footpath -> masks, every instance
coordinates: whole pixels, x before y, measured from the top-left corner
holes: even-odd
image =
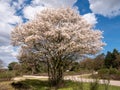
[[[84,75],[79,75],[65,76],[64,79],[67,80],[77,81],[88,82],[93,82],[96,80],[94,79],[89,79],[82,77],[85,76],[90,75],[88,74],[82,74]],[[16,77],[12,79],[15,81],[19,81],[27,79],[34,79],[47,80],[48,78],[48,76],[35,76],[29,75],[25,75],[21,77]],[[109,80],[111,81],[105,80],[100,79],[99,82],[101,84],[109,83],[109,85],[118,86],[120,86],[120,81],[114,80]]]

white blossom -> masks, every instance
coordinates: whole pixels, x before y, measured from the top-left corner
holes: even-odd
[[[69,8],[65,9],[66,8],[61,8],[59,9],[48,9],[44,10],[36,15],[36,16],[37,17],[32,20],[27,22],[27,23],[17,26],[12,32],[11,38],[12,40],[12,44],[15,45],[21,45],[19,46],[25,45],[30,50],[37,49],[35,50],[39,53],[42,53],[43,57],[50,58],[50,56],[57,56],[58,54],[62,57],[67,54],[68,55],[75,52],[76,54],[76,52],[82,55],[85,54],[95,54],[100,51],[105,44],[105,43],[102,42],[102,37],[103,39],[102,32],[99,30],[94,30],[93,25],[89,24],[85,19],[73,10]],[[24,49],[23,47],[22,49]],[[44,56],[45,55],[47,56]]]

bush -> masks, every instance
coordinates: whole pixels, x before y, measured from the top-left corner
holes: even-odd
[[[112,74],[118,74],[119,71],[115,68],[110,68],[109,71],[110,76]]]
[[[17,90],[51,90],[49,89],[49,85],[48,81],[32,80],[27,79],[23,81],[14,82],[11,84],[14,89]]]
[[[28,84],[23,81],[20,82],[18,82],[16,83],[14,82],[11,84],[13,88],[14,87],[15,89],[22,90],[29,90],[31,88]]]
[[[109,69],[101,69],[99,70],[98,71],[98,77],[102,78],[103,79],[109,79]]]
[[[98,69],[98,74],[109,74],[109,69],[100,69],[99,71]]]
[[[109,68],[111,69],[100,69],[98,72],[98,76],[103,79],[109,79],[120,80],[120,71],[114,68]]]
[[[0,81],[8,81],[12,79],[14,76],[15,78],[15,72],[10,71],[6,71],[1,73],[0,74]]]
[[[90,90],[98,90],[99,88],[99,84],[100,86],[99,81],[100,80],[96,79],[94,81],[90,83]]]

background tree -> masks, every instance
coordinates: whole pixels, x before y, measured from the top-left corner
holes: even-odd
[[[4,68],[3,67],[3,62],[4,61],[0,60],[0,69]]]
[[[104,53],[97,55],[93,60],[93,66],[94,70],[98,70],[104,68],[104,66],[105,54]]]
[[[95,69],[94,68],[94,66],[93,63],[94,65],[94,60],[90,58],[87,58],[83,60],[80,62],[80,67],[84,69],[91,70]]]
[[[117,49],[114,49],[112,53],[112,66],[113,68],[117,68],[118,66],[117,65],[117,61],[119,61],[118,57],[119,57],[120,54]]]
[[[112,67],[112,61],[113,57],[112,59],[112,53],[108,51],[106,56],[105,59],[105,67],[108,68]]]
[[[113,68],[118,68],[119,66],[120,57],[119,59],[120,52],[119,54],[118,50],[114,49],[113,52],[107,52],[107,54],[105,58],[105,66],[108,68],[112,67]]]
[[[19,52],[21,52],[19,56],[18,55],[18,59],[21,65],[22,69],[24,69],[23,73],[34,74],[36,74],[40,72],[46,72],[47,71],[45,62],[43,61],[41,61],[39,60],[37,55],[31,52],[29,52],[24,49],[23,49]]]
[[[80,66],[79,62],[72,62],[71,66],[70,64],[70,69],[68,70],[76,72],[80,72]]]
[[[43,59],[46,63],[48,68],[49,81],[50,81],[52,85],[57,86],[63,81],[63,74],[66,68],[66,66],[68,66],[71,64],[67,62],[73,61],[71,57],[73,57],[77,54],[81,55],[81,56],[85,54],[95,54],[101,50],[104,45],[105,44],[101,41],[102,37],[102,32],[98,30],[94,30],[93,27],[93,25],[88,24],[80,15],[73,10],[68,8],[67,9],[61,8],[63,9],[48,9],[44,10],[36,16],[36,18],[24,24],[17,26],[12,32],[12,36],[11,34],[12,40],[12,44],[21,46],[21,49],[25,49],[35,54],[36,55],[37,53],[37,59],[35,60],[43,61]],[[34,55],[33,56],[33,58],[36,58]]]
[[[118,56],[117,54],[115,61],[114,62],[115,67],[120,70],[120,52]]]
[[[12,62],[8,65],[8,69],[11,70],[18,70],[20,68],[20,64],[17,62]]]

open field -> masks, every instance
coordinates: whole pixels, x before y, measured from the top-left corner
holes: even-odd
[[[54,90],[53,86],[51,89],[50,89],[48,83],[48,81],[46,80],[38,80],[30,79],[32,80],[26,79],[28,80],[18,82],[22,85],[23,84],[26,86],[22,86],[22,89],[19,88],[20,90]],[[63,88],[57,89],[60,90],[80,90],[82,84],[83,87],[83,90],[90,90],[90,85],[92,84],[88,83],[84,83],[69,81],[65,81],[65,84]],[[1,89],[0,87],[0,90],[16,90],[14,89],[10,86],[10,83],[13,83],[11,82],[1,82],[0,85],[7,85],[7,88],[5,89]],[[120,90],[120,87],[116,86],[109,86],[109,89],[107,90]],[[97,90],[105,90],[105,85],[101,85],[103,84],[99,85]],[[30,88],[29,87],[33,89],[28,89],[26,88]]]
[[[32,88],[31,87],[33,88],[29,90],[49,90],[47,89],[49,88],[48,81],[47,82],[48,78],[47,76],[37,76],[25,75],[22,77],[17,77],[12,79],[12,81],[10,81],[0,82],[0,88],[1,86],[0,90],[14,90],[14,89],[11,85],[12,82],[20,82],[20,85],[22,82],[22,85],[25,84],[25,86]],[[65,86],[65,87],[58,89],[61,90],[81,90],[78,88],[81,88],[81,84],[84,88],[83,90],[91,90],[89,89],[90,87],[90,83],[93,82],[93,79],[83,78],[85,75],[85,77],[90,75],[91,74],[86,74],[84,75],[77,75],[69,76],[65,76],[64,79],[67,80],[64,86]],[[120,90],[120,81],[116,81],[112,80],[111,79],[109,89],[107,90]],[[100,83],[98,89],[99,90],[105,90],[105,86],[102,80],[100,80],[99,83]],[[29,89],[20,89],[23,90],[27,90]],[[54,88],[51,88],[51,90],[54,90]],[[81,78],[82,76],[82,80]]]

